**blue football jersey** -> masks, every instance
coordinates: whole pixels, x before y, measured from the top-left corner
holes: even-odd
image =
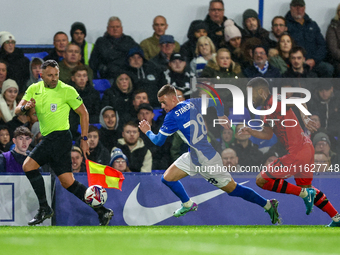
[[[215,156],[216,152],[212,145],[208,142],[207,137],[207,131],[201,111],[201,98],[196,98],[192,99],[189,99],[183,102],[178,103],[176,107],[169,111],[165,117],[163,124],[159,131],[162,135],[169,136],[176,132],[177,132],[184,142],[189,145],[189,150],[191,155],[192,161],[195,165],[201,165],[201,163],[211,159]]]

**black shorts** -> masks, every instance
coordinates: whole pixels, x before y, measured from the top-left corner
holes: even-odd
[[[37,162],[41,166],[42,166],[48,163],[56,175],[58,176],[64,173],[72,172],[71,150],[72,146],[72,138],[71,133],[68,129],[64,131],[55,131],[51,133],[44,137],[40,143],[33,149],[29,156]]]

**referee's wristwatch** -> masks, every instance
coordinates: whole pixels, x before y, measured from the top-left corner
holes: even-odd
[[[88,139],[88,137],[86,136],[81,136],[81,139],[85,141],[89,140]]]

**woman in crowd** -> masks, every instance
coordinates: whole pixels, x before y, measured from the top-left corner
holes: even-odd
[[[231,56],[234,61],[240,64],[244,62],[243,53],[241,48],[242,42],[242,35],[238,27],[235,26],[234,22],[230,19],[229,19],[224,22],[225,29],[224,27],[224,34],[225,40],[223,45],[222,46],[226,48],[231,52]]]
[[[285,73],[289,67],[290,66],[289,55],[290,50],[294,47],[294,43],[293,40],[290,35],[289,35],[285,33],[280,37],[277,50],[278,50],[278,55],[273,56],[269,58],[269,63],[273,66],[279,69],[281,74]]]
[[[216,79],[225,78],[233,78],[237,79],[241,77],[243,77],[241,70],[241,68],[239,64],[234,62],[231,58],[231,54],[229,50],[225,48],[222,48],[217,51],[216,58],[209,61],[208,62],[208,63],[205,67],[202,72],[201,77],[210,78],[218,78]]]
[[[132,108],[132,100],[133,86],[132,81],[128,73],[128,72],[121,70],[116,79],[114,83],[110,88],[105,91],[102,100],[102,109],[106,106],[111,106],[120,113],[120,124],[123,125],[127,122],[134,118],[136,116],[131,116]]]
[[[214,45],[212,41],[209,37],[205,36],[202,36],[198,39],[195,52],[196,57],[192,60],[190,64],[191,70],[199,78],[204,68],[210,59],[211,60],[216,54],[216,50]]]
[[[0,61],[0,94],[1,92],[3,83],[7,78],[7,63],[5,61],[1,60]]]
[[[17,84],[14,80],[10,79],[7,79],[3,84],[0,99],[0,119],[1,119],[6,123],[11,120],[15,115],[14,111],[17,105],[16,99],[17,99],[19,89]]]
[[[0,58],[8,63],[7,68],[7,77],[12,79],[16,81],[19,87],[19,92],[22,93],[26,90],[26,83],[30,76],[29,70],[29,66],[30,62],[24,55],[23,51],[19,48],[15,47],[16,43],[14,36],[10,33],[3,30],[0,34],[0,46],[1,44],[0,53]]]

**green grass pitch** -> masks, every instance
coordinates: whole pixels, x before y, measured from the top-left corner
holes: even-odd
[[[129,226],[87,227],[18,227],[0,226],[0,254],[27,255],[46,255],[111,254],[116,255],[143,254],[150,255],[155,254],[159,255],[168,254],[247,254],[276,254],[302,255],[319,254],[340,254],[339,238],[340,234],[340,228],[327,228],[323,226],[149,226],[141,226],[137,227]]]

